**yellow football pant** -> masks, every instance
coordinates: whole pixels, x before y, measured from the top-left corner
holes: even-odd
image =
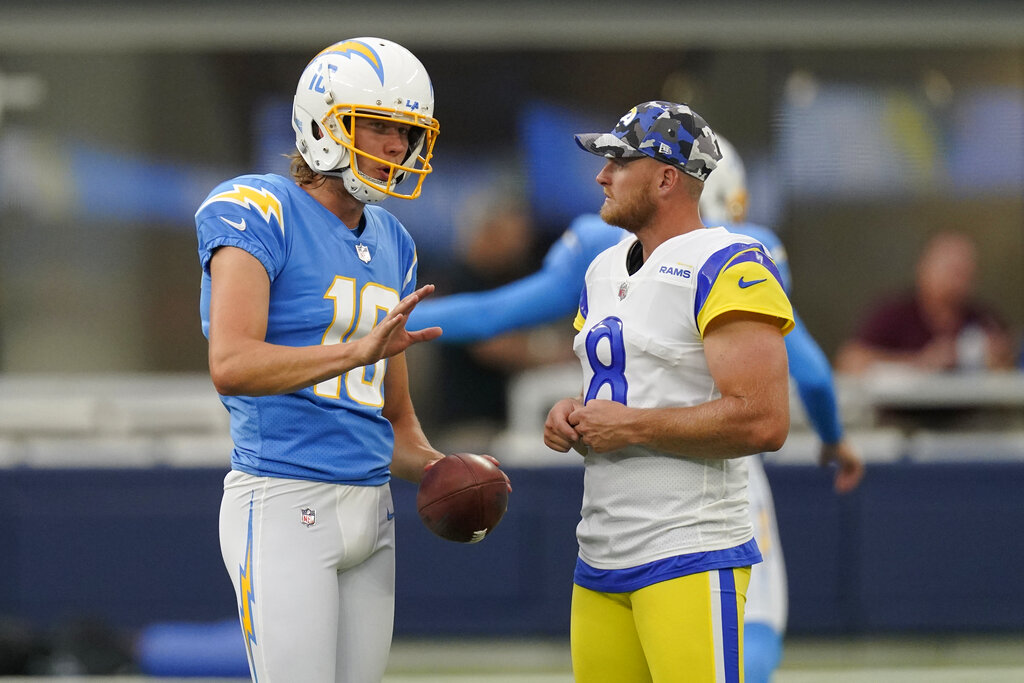
[[[576,683],[743,683],[742,651],[743,615],[750,574],[750,567],[709,571],[668,580],[628,593],[601,593],[574,585],[571,613],[571,650]]]

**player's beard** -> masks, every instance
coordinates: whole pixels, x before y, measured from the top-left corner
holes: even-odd
[[[629,193],[616,198],[615,204],[610,204],[606,201],[601,207],[600,216],[607,224],[620,227],[634,234],[647,225],[656,211],[656,203],[645,186],[639,186]]]

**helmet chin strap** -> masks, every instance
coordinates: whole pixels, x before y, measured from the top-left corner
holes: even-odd
[[[386,192],[378,187],[376,182],[357,170],[348,166],[343,168],[325,172],[317,172],[321,175],[339,178],[345,182],[346,188],[353,197],[362,203],[379,203],[389,196]],[[389,187],[396,187],[404,179],[405,173],[397,173],[395,181]]]
[[[388,197],[387,193],[377,187],[373,182],[366,179],[368,177],[349,166],[341,172],[340,176],[345,183],[347,189],[351,195],[359,201],[365,204],[372,204],[379,203]]]
[[[352,176],[346,174],[351,171],[350,167],[339,168],[332,171],[315,171],[318,175],[340,179],[344,182],[346,191],[355,199],[361,203],[366,204],[371,204],[383,201],[388,195],[382,191],[358,179],[354,179],[355,174],[353,171]],[[355,184],[350,186],[350,177],[352,177]]]
[[[314,171],[319,175],[320,175],[338,178],[343,178],[343,172],[349,169],[347,167],[340,169],[336,169],[332,171]]]
[[[331,177],[344,178],[344,172],[351,171],[353,175],[358,175],[367,180],[372,184],[376,184],[370,177],[355,169],[350,166],[345,166],[329,171],[315,171],[317,174]],[[391,185],[396,187],[404,180],[405,172],[400,172],[395,174],[395,182]]]

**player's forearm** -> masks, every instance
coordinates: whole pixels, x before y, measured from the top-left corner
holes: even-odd
[[[790,376],[794,382],[800,399],[811,425],[824,444],[835,444],[841,440],[843,432],[838,409],[833,375],[827,357],[798,317],[794,326],[785,338]]]
[[[398,478],[417,483],[422,479],[426,465],[444,455],[432,447],[424,434],[414,413],[410,413],[392,420],[395,438],[395,443],[391,467],[391,474]]]
[[[445,331],[439,339],[440,343],[461,343],[485,339],[510,329],[503,316],[494,315],[474,299],[475,294],[457,294],[422,303],[410,316],[409,325],[410,329],[419,329],[432,326],[439,326]]]
[[[789,366],[800,400],[808,419],[819,438],[826,444],[836,444],[842,439],[843,429],[839,413],[834,381],[831,370],[822,354],[811,354],[791,348],[787,337],[787,348],[789,352]]]
[[[809,422],[821,441],[826,444],[835,444],[841,441],[843,436],[843,428],[839,413],[834,387],[830,384],[826,386],[800,384],[797,389]]]
[[[239,395],[258,396],[290,393],[338,376],[363,365],[364,361],[359,342],[301,347],[282,346],[256,341],[234,343],[228,348],[218,348],[212,339],[209,360],[211,377],[218,393],[225,395]]]
[[[549,322],[572,314],[578,302],[578,283],[575,288],[566,285],[564,273],[553,273],[546,270],[496,289],[480,292],[462,293],[427,301],[417,306],[410,316],[409,329],[440,325],[445,333],[438,339],[443,343],[460,343],[484,340],[503,333]]]
[[[789,427],[788,401],[775,401],[770,405],[762,405],[737,397],[724,397],[698,406],[645,409],[636,410],[627,429],[633,433],[635,441],[661,451],[687,457],[725,459],[778,450],[785,441]]]
[[[403,353],[393,357],[384,381],[385,402],[382,411],[383,416],[391,423],[394,436],[394,448],[392,456],[391,472],[393,476],[416,483],[422,479],[425,465],[444,456],[431,446],[421,427],[412,402],[408,382],[407,356]]]

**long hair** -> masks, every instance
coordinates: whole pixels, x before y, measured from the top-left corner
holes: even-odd
[[[326,179],[326,177],[312,170],[306,161],[297,150],[294,150],[286,156],[290,159],[290,175],[300,186],[317,186],[323,183]]]

